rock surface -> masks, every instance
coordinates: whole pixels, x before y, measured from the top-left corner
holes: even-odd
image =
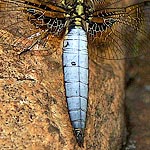
[[[29,52],[19,57],[18,56],[15,50],[5,46],[1,47],[0,78],[0,121],[1,125],[0,132],[0,141],[1,149],[38,149],[42,150],[51,149],[51,150],[56,149],[64,150],[79,149],[74,138],[69,118],[65,99],[65,95],[63,79],[63,72],[61,60],[61,51],[59,44],[55,47],[58,52],[51,55],[38,55],[35,53]],[[122,137],[124,130],[124,105],[123,101],[124,97],[124,65],[123,61],[117,62],[119,61],[102,61],[98,64],[90,60],[89,95],[89,106],[87,118],[87,125],[85,133],[85,149],[99,149],[104,150],[111,149],[111,150],[120,148],[122,144]],[[56,44],[61,42],[59,40],[55,40]]]

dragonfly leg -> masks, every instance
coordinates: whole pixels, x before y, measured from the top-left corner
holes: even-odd
[[[26,53],[30,51],[32,49],[26,48],[28,49],[25,49],[20,53],[19,54],[20,57],[21,55]]]

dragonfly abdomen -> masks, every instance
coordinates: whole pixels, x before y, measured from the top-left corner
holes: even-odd
[[[87,106],[88,92],[88,60],[87,41],[87,37],[86,32],[81,28],[83,27],[76,26],[72,28],[71,28],[65,37],[63,51],[63,58],[64,76],[65,84],[66,96],[68,107],[69,113],[73,128],[74,128],[75,134],[77,141],[80,146],[83,142],[83,137],[86,119]]]

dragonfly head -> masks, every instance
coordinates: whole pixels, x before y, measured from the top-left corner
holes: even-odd
[[[78,142],[79,147],[85,147],[83,146],[84,138],[84,134],[83,129],[81,129],[77,128],[79,129],[74,129],[74,133],[76,138],[77,144]]]

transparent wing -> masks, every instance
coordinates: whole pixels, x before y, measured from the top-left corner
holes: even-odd
[[[112,1],[108,0],[85,0],[85,4],[86,4],[91,7],[95,10],[102,9],[110,6],[115,5],[120,2],[122,2],[122,0],[110,0]]]
[[[89,24],[88,34],[89,46],[92,51],[92,53],[97,53],[97,56],[107,59],[115,59],[130,58],[145,54],[147,55],[150,54],[150,5],[150,1],[146,1],[135,5],[127,6],[129,7],[110,8],[104,9],[97,11],[94,12],[93,17],[90,23]]]
[[[57,7],[56,2],[56,1],[51,2],[46,5],[46,1],[42,2],[37,1],[36,3],[31,2],[33,1],[13,0],[0,0],[0,23],[1,21],[0,28],[0,43],[1,43],[12,46],[17,48],[23,52],[29,51],[29,50],[34,48],[35,49],[38,45],[42,45],[42,48],[46,49],[50,48],[47,41],[52,39],[52,36],[55,35],[61,37],[64,31],[65,27],[66,19],[65,21],[64,15],[65,11],[58,5]]]

